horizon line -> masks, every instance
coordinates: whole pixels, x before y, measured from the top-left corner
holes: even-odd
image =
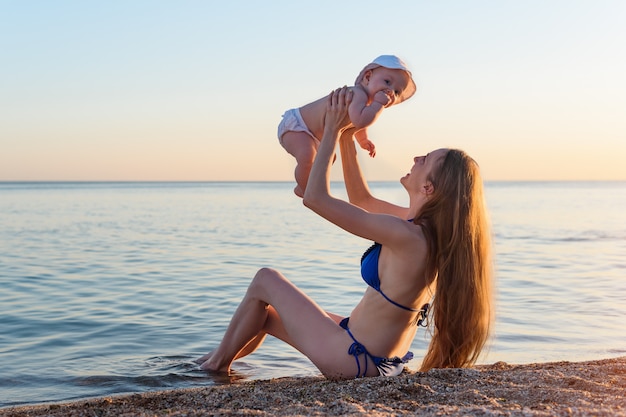
[[[214,183],[294,183],[294,180],[4,180],[0,179],[0,184],[30,184],[61,183],[69,184],[74,183],[80,184],[95,183],[121,183]],[[496,182],[505,183],[545,183],[550,182],[557,183],[590,182],[588,183],[615,182],[626,182],[626,179],[499,179],[495,180],[483,180],[484,183],[492,183]],[[399,183],[399,180],[369,180],[368,183]],[[344,180],[339,179],[329,181],[332,183],[342,183]]]

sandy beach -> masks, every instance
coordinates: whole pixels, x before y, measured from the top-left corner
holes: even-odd
[[[372,378],[335,382],[316,377],[257,380],[217,386],[108,397],[68,403],[30,406],[0,409],[0,416],[210,416],[214,415],[299,416],[327,416],[356,415],[379,416],[422,415],[523,416],[626,416],[626,357],[582,362],[562,362],[516,365],[500,362],[468,369],[438,369],[423,373],[407,371],[398,377],[384,378]]]

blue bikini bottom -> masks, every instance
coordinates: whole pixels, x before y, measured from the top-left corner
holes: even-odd
[[[345,329],[352,339],[353,343],[348,350],[348,354],[354,356],[358,369],[356,377],[364,377],[367,372],[367,358],[369,357],[374,363],[379,372],[380,376],[396,376],[401,373],[406,363],[413,358],[413,353],[409,352],[402,358],[397,357],[391,358],[379,357],[371,355],[363,345],[355,339],[355,338],[348,327],[349,316],[340,322],[340,326]],[[365,364],[363,372],[361,374],[361,362],[358,356],[365,355],[364,362]]]

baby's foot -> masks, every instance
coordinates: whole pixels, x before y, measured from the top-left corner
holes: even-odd
[[[294,188],[294,192],[298,197],[303,198],[304,192],[304,190],[298,185]]]

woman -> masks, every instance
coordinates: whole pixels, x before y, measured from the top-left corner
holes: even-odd
[[[326,312],[276,270],[264,268],[257,272],[233,317],[219,346],[212,352],[198,359],[202,369],[229,373],[232,362],[255,351],[269,333],[305,354],[328,379],[344,379],[366,376],[398,375],[412,355],[408,350],[419,326],[429,313],[433,322],[432,340],[420,370],[425,371],[434,367],[463,367],[475,363],[488,336],[491,319],[491,287],[490,238],[482,192],[482,183],[476,163],[460,150],[440,149],[415,159],[411,172],[399,180],[409,195],[409,207],[404,208],[375,198],[371,195],[360,170],[347,114],[351,95],[345,87],[329,94],[324,133],[303,198],[304,205],[331,222],[351,233],[377,243],[363,255],[362,275],[369,287],[348,319]],[[350,203],[330,195],[330,171],[338,141],[340,145],[346,187]],[[428,314],[428,303],[432,298],[432,308]]]

